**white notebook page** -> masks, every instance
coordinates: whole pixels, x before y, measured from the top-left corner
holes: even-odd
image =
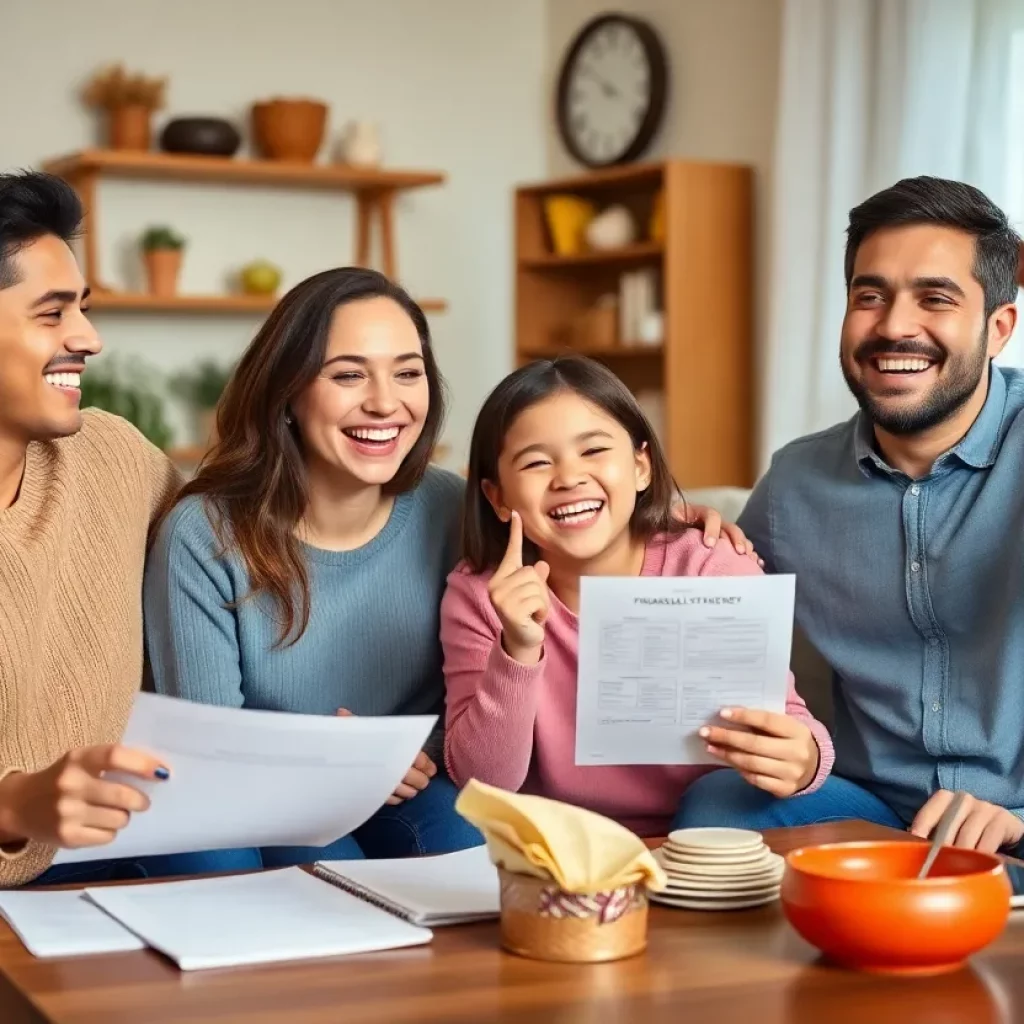
[[[341,955],[422,944],[431,940],[432,934],[376,908],[296,867],[253,874],[144,885],[86,888],[87,897],[185,970]]]

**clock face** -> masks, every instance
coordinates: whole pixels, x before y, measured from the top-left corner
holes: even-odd
[[[638,19],[606,14],[585,26],[571,48],[564,64],[559,84],[558,107],[559,128],[566,146],[577,159],[590,166],[601,166],[633,159],[649,144],[659,124],[664,107],[667,74],[663,51],[652,29]]]

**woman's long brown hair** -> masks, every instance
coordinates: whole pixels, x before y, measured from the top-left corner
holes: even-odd
[[[275,647],[288,646],[300,639],[309,623],[310,595],[308,568],[294,531],[308,505],[308,480],[301,438],[289,412],[292,400],[314,381],[324,364],[332,316],[339,305],[384,296],[399,304],[413,322],[422,345],[430,404],[421,435],[384,491],[393,495],[413,489],[423,478],[445,416],[445,387],[434,358],[426,316],[406,292],[380,273],[365,268],[340,268],[321,272],[301,282],[282,297],[241,358],[216,409],[218,441],[179,496],[202,495],[224,554],[237,550],[247,567],[252,597],[264,593],[274,600],[281,614],[281,631]]]

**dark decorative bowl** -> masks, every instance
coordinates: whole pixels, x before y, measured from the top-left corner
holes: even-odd
[[[167,152],[217,156],[233,156],[241,144],[240,132],[227,120],[211,117],[183,117],[173,119],[166,124],[161,133],[160,142],[162,149]]]

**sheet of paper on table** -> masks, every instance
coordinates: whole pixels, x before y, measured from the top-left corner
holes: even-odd
[[[44,958],[100,954],[145,949],[144,942],[96,905],[86,899],[81,890],[34,891],[29,890],[0,891],[0,913],[34,956]]]
[[[148,811],[136,815],[108,846],[59,850],[54,864],[233,848],[277,846],[323,846],[351,832],[376,812],[401,781],[429,735],[436,716],[352,717],[314,716],[210,706],[148,693],[139,693],[122,742],[159,757],[172,772],[169,781],[118,778],[147,792],[152,802]]]
[[[676,578],[644,577],[586,577],[581,581],[577,705],[576,765],[666,764],[683,765],[718,763],[706,753],[697,732],[704,723],[727,724],[717,716],[722,708],[740,706],[778,712],[785,710],[793,626],[795,576],[773,576]]]

